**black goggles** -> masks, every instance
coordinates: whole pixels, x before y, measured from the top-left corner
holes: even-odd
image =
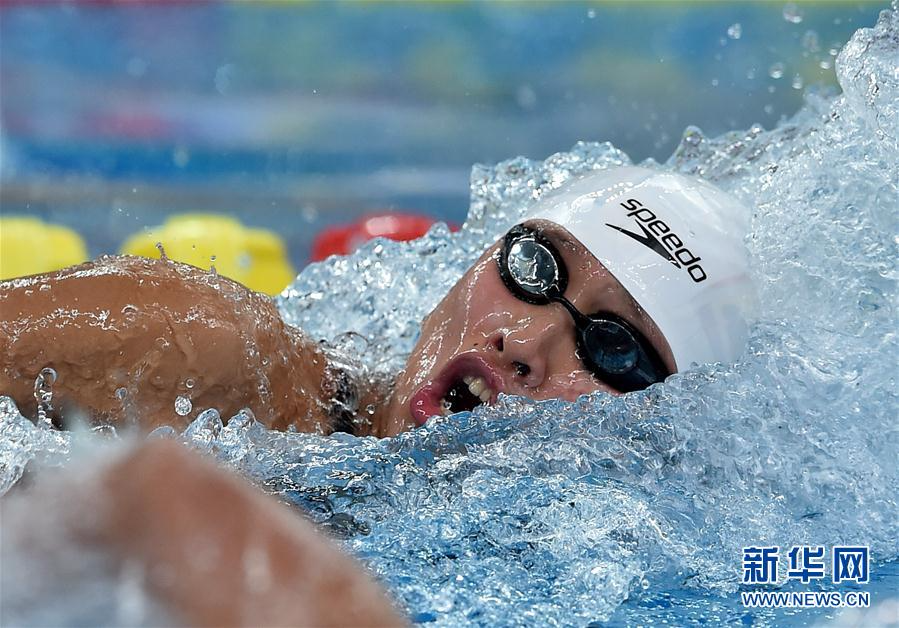
[[[580,312],[564,295],[568,282],[567,270],[561,255],[548,239],[533,229],[518,225],[506,233],[498,260],[499,273],[505,285],[516,298],[535,305],[562,304],[574,320],[578,355],[586,367],[593,375],[622,393],[645,389],[652,384],[662,381],[670,374],[657,352],[641,333],[621,317],[609,312],[601,312],[588,316]]]

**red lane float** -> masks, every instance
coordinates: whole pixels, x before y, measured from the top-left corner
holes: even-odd
[[[346,255],[352,252],[365,242],[377,237],[383,237],[398,241],[412,240],[425,235],[430,227],[437,221],[429,217],[418,215],[398,213],[369,214],[355,222],[326,228],[317,235],[312,245],[311,261],[321,261],[332,255]],[[450,229],[454,231],[458,230],[458,226],[450,224]]]

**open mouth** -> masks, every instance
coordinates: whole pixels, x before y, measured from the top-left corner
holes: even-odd
[[[418,426],[423,425],[431,416],[452,414],[457,412],[470,411],[480,405],[492,403],[501,389],[501,381],[498,375],[482,357],[476,354],[468,353],[453,359],[438,376],[415,393],[410,401],[410,410],[413,418]]]

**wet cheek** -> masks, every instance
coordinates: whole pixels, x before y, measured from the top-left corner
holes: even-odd
[[[423,332],[422,340],[413,358],[409,363],[404,373],[408,382],[407,386],[417,387],[424,384],[434,370],[439,364],[447,359],[446,353],[450,353],[454,344],[453,337],[458,335],[451,330],[446,328],[449,326],[445,323],[433,326]]]
[[[451,312],[446,312],[447,317],[452,320],[452,327],[459,344],[458,350],[467,350],[483,344],[484,340],[505,326],[509,318],[509,312],[516,303],[509,303],[511,297],[501,282],[491,263],[475,269],[464,287],[460,292],[460,296]]]

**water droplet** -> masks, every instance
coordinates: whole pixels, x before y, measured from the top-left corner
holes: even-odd
[[[173,439],[177,437],[178,433],[172,426],[164,425],[153,430],[147,435],[147,439]]]
[[[172,159],[175,166],[182,169],[187,166],[191,157],[190,152],[185,146],[177,146],[172,154]]]
[[[719,81],[717,78],[713,78],[711,82],[711,84],[713,87],[717,87],[719,85]]]
[[[106,424],[102,424],[104,425],[99,425],[92,428],[91,431],[93,434],[101,438],[108,439],[113,439],[117,438],[117,432],[114,426]]]
[[[728,37],[734,40],[739,40],[742,35],[742,25],[738,22],[733,24],[728,27],[727,32]]]
[[[215,87],[218,92],[223,95],[227,94],[230,90],[234,73],[235,67],[233,64],[224,64],[217,69],[215,74],[214,81]]]
[[[123,315],[123,319],[126,324],[133,324],[137,317],[139,311],[137,307],[133,305],[129,304],[124,306],[121,310],[121,314]]]
[[[803,11],[795,2],[788,2],[783,9],[783,19],[791,23],[796,24],[802,23],[803,18]]]
[[[314,222],[318,217],[318,209],[314,206],[308,205],[301,208],[300,212],[303,219],[307,222]]]
[[[42,379],[42,383],[46,384],[47,386],[51,386],[56,383],[58,376],[57,372],[51,367],[44,367],[40,372],[39,377]]]
[[[804,82],[802,76],[798,74],[795,74],[792,80],[791,86],[795,89],[799,90],[803,88]]]
[[[57,373],[52,367],[44,367],[35,379],[33,394],[37,404],[37,413],[38,425],[44,429],[52,429],[53,425],[52,413],[53,409],[52,405],[53,395],[52,386],[57,380]]]
[[[368,404],[365,409],[365,412],[369,415],[374,415],[374,414],[376,410],[376,406],[373,404]]]
[[[822,69],[826,70],[831,69],[832,65],[831,61],[827,59],[822,59],[819,63],[819,67]]]
[[[519,107],[526,110],[533,109],[537,103],[537,94],[531,85],[524,84],[518,87],[516,91],[516,101]]]
[[[191,412],[192,408],[192,404],[191,400],[187,397],[179,395],[175,400],[174,408],[175,412],[178,416],[186,416]]]
[[[193,389],[195,384],[195,381],[191,378],[189,378],[185,380],[184,384],[187,389]]]
[[[115,394],[116,398],[121,401],[124,401],[128,395],[127,389],[123,387],[119,387],[121,388],[116,389]]]
[[[753,67],[747,70],[746,77],[749,80],[753,80],[756,78],[757,72],[757,68]]]
[[[587,12],[587,18],[590,19],[595,19],[595,18],[597,14],[595,10],[590,8]]]
[[[779,79],[783,77],[785,69],[784,64],[780,62],[776,62],[770,66],[769,71],[769,76],[774,79]]]
[[[809,52],[815,53],[820,51],[820,46],[819,37],[816,31],[812,30],[807,30],[803,36],[802,41],[802,47]]]
[[[41,284],[39,290],[42,291],[47,291],[51,290],[51,285],[49,284]]]
[[[704,137],[702,133],[698,128],[694,127],[688,127],[685,131],[683,138],[683,142],[691,146],[697,146],[703,141]]]

